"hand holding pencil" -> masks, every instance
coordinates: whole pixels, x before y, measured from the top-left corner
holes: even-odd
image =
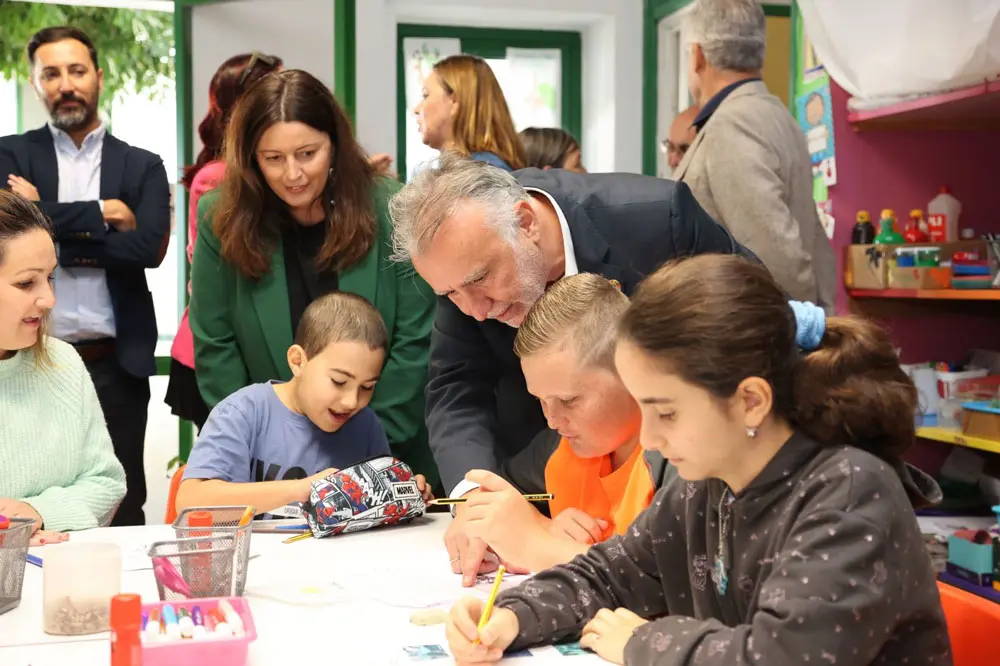
[[[517,616],[511,611],[505,608],[494,608],[493,604],[502,578],[502,567],[498,574],[489,598],[486,602],[478,598],[467,597],[458,601],[451,609],[446,627],[446,636],[452,654],[459,665],[464,664],[499,661],[503,656],[504,650],[511,645],[518,635],[519,627]]]

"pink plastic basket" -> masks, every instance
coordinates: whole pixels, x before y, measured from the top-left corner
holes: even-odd
[[[143,666],[176,666],[180,664],[187,666],[244,666],[247,658],[249,643],[256,640],[257,633],[248,602],[240,597],[227,597],[226,599],[243,620],[245,635],[219,638],[163,640],[152,642],[144,640],[142,654]],[[178,613],[183,608],[190,612],[195,606],[200,606],[203,612],[216,607],[219,599],[193,599],[170,603]],[[148,616],[153,609],[159,610],[162,617],[162,608],[167,602],[143,604],[142,611]]]

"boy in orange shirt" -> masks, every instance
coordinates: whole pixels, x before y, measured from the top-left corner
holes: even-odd
[[[514,343],[530,393],[540,400],[550,427],[561,436],[553,452],[554,438],[543,436],[504,466],[505,476],[514,481],[521,466],[537,466],[540,458],[547,455],[544,474],[546,491],[555,495],[549,506],[553,520],[548,520],[524,499],[516,486],[499,475],[477,469],[466,476],[486,491],[469,495],[466,512],[469,536],[482,538],[504,562],[536,572],[569,561],[597,542],[622,533],[641,511],[649,506],[654,490],[639,444],[640,410],[616,373],[612,359],[617,319],[627,308],[630,300],[605,278],[592,274],[580,274],[560,279],[536,302],[520,327]]]

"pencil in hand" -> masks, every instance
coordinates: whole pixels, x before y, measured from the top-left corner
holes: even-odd
[[[469,499],[466,497],[458,497],[456,498],[436,498],[431,500],[426,503],[428,505],[447,505],[465,503]],[[550,493],[544,493],[542,494],[523,494],[522,497],[530,502],[536,502],[549,501],[554,499],[554,495]]]
[[[474,642],[475,646],[480,643],[478,635],[485,627],[489,620],[504,575],[506,571],[504,566],[500,565],[497,571],[493,586],[481,615],[477,628],[477,636]]]

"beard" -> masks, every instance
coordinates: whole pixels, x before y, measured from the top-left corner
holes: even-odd
[[[71,132],[81,130],[91,124],[97,114],[96,94],[91,103],[78,96],[60,98],[50,109],[50,117],[53,126],[66,132]],[[66,102],[75,102],[76,106],[70,107],[66,106]]]
[[[487,315],[488,318],[495,319],[510,307],[520,306],[521,312],[521,320],[545,292],[547,283],[544,255],[537,246],[529,245],[516,253],[515,257],[520,293],[516,301],[496,305],[493,312]],[[520,323],[499,320],[511,327],[518,328]]]

